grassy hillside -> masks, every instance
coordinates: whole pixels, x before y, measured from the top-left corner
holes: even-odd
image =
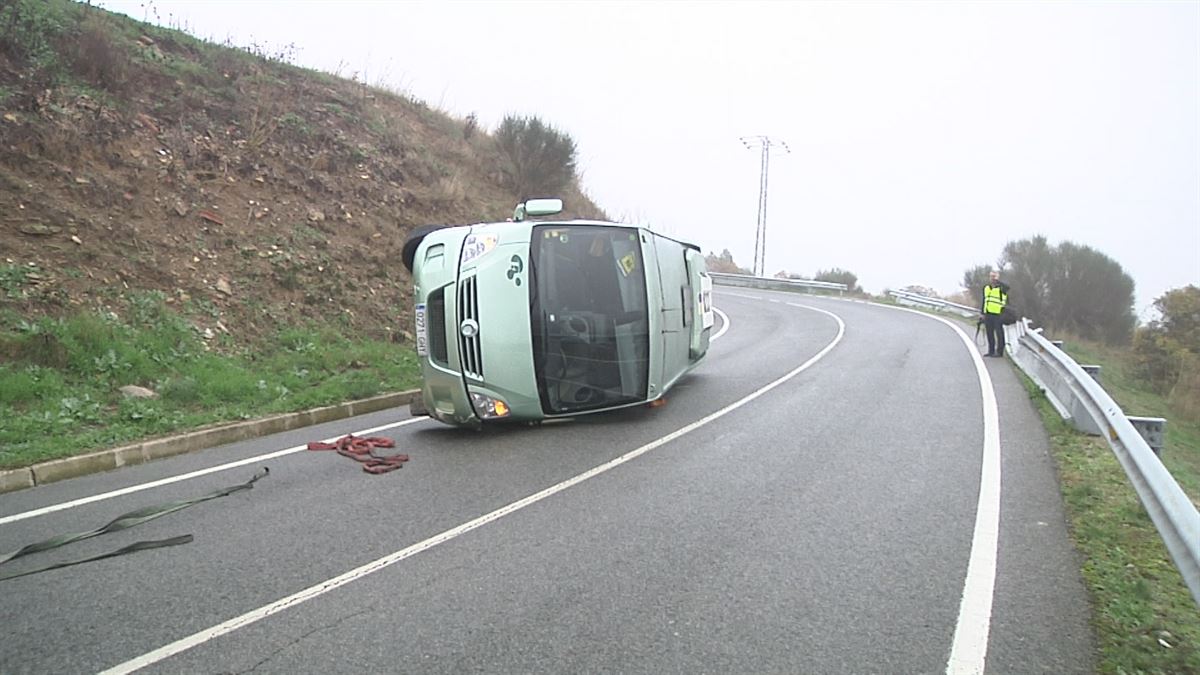
[[[506,162],[491,134],[410,98],[285,63],[273,56],[217,45],[66,0],[0,1],[0,292],[0,465],[8,466],[177,428],[412,386],[405,335],[411,328],[411,281],[399,260],[407,230],[419,224],[480,222],[509,216],[518,197],[505,189]],[[564,194],[568,216],[604,217],[575,185]],[[116,389],[131,383],[175,394],[132,406]],[[357,384],[329,388],[341,378]]]
[[[341,317],[354,329],[380,335],[407,314],[409,282],[398,261],[405,231],[417,224],[474,222],[508,216],[516,200],[501,187],[503,162],[490,135],[408,98],[193,38],[65,0],[9,2],[0,21],[4,47],[0,54],[0,194],[6,215],[0,237],[6,311],[58,314],[79,306],[102,307],[123,314],[129,291],[156,290],[205,327],[247,339],[269,327],[301,317],[324,321]],[[564,195],[575,213],[594,214],[598,209],[578,194]]]

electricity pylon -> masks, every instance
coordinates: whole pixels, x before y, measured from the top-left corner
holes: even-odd
[[[761,135],[740,137],[743,144],[748,149],[761,148],[761,158],[760,184],[754,260],[752,266],[752,273],[757,276],[765,276],[766,225],[769,160],[770,151],[774,148],[790,153],[790,150],[785,142]]]

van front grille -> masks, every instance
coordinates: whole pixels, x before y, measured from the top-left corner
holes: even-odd
[[[484,374],[479,319],[477,285],[475,276],[470,276],[460,281],[458,298],[459,318],[459,336],[461,363],[463,374],[481,380]]]
[[[445,297],[445,287],[434,290],[427,299],[427,337],[431,359],[444,366],[448,366],[448,349],[446,335]]]

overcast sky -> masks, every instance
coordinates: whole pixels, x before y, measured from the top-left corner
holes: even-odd
[[[771,153],[767,218],[767,272],[814,273],[834,266],[852,270],[869,292],[919,283],[945,294],[956,292],[966,267],[996,262],[1005,242],[1038,234],[1091,246],[1112,257],[1136,280],[1139,315],[1166,289],[1200,283],[1200,2],[724,3],[718,2],[580,3],[150,0],[100,0],[97,4],[136,18],[184,28],[198,37],[279,48],[294,45],[297,63],[401,90],[460,117],[474,111],[489,129],[510,113],[538,115],[577,140],[585,191],[614,218],[639,221],[715,253],[727,248],[745,268],[753,262],[761,157],[738,139],[761,134],[787,143],[792,153]]]

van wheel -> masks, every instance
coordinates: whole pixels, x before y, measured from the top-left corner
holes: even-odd
[[[402,248],[402,262],[407,270],[412,274],[417,249],[425,237],[429,234],[445,226],[438,225],[423,225],[415,228],[411,231]]]

